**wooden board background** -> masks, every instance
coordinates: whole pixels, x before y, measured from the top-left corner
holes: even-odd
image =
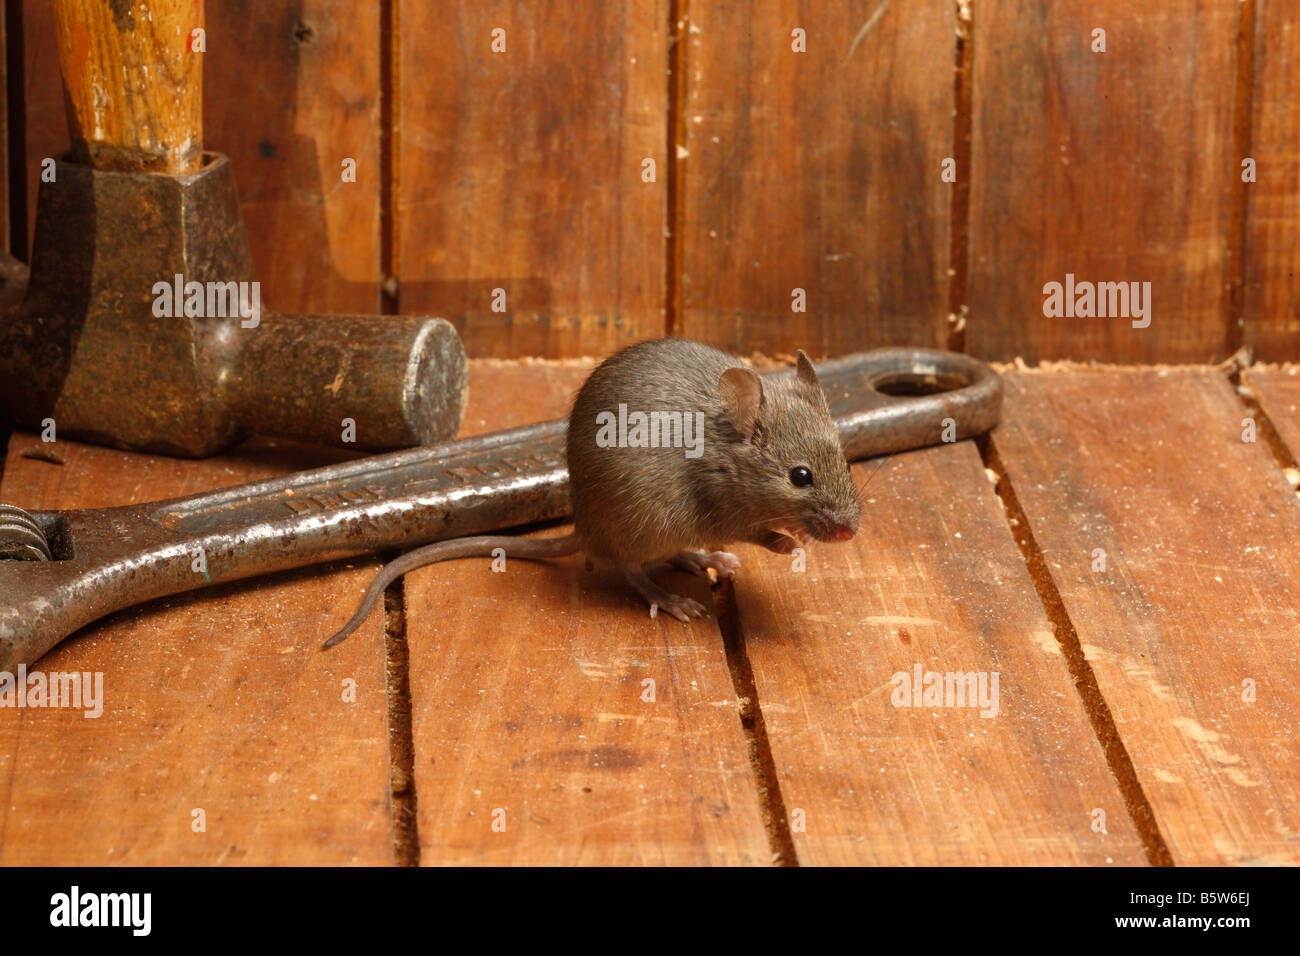
[[[440,313],[458,325],[472,356],[604,354],[621,344],[659,334],[664,327],[663,296],[668,164],[665,152],[667,4],[653,0],[608,4],[577,0],[525,5],[508,0],[474,3],[395,0],[398,27],[395,37],[395,255],[401,311]],[[656,182],[643,183],[640,166],[646,157],[656,162]],[[493,30],[504,30],[505,52],[492,52]],[[505,311],[492,311],[495,289],[503,290]]]
[[[1225,349],[1225,284],[1232,201],[1232,109],[1234,101],[1236,5],[1171,0],[1139,9],[1121,0],[1090,4],[1040,3],[1035,0],[997,0],[976,4],[971,215],[969,241],[969,344],[975,354],[1004,358],[1190,362],[1214,360]],[[1149,328],[1137,329],[1125,318],[1048,318],[1043,315],[1045,282],[1065,282],[1067,273],[1088,281],[1150,281],[1153,317]],[[1094,27],[1106,30],[1106,53],[1090,50]]]
[[[1300,135],[1300,103],[1295,94],[1300,85],[1300,8],[1283,0],[1258,0],[1254,71],[1251,154],[1257,160],[1258,182],[1248,187],[1250,206],[1243,317],[1246,340],[1260,358],[1271,362],[1300,359]]]
[[[881,0],[826,4],[748,0],[729,3],[690,3],[686,32],[680,130],[683,199],[680,220],[680,334],[735,351],[793,352],[798,347],[823,356],[885,344],[937,346],[946,345],[950,187],[940,180],[941,162],[952,154],[954,94],[952,59],[956,6],[947,0],[892,4],[859,42],[854,42]],[[793,29],[806,30],[806,53],[793,52]],[[806,292],[806,311],[792,311],[795,288]]]
[[[744,0],[566,0],[549,4],[326,0],[207,0],[206,144],[232,156],[256,262],[271,305],[291,310],[431,312],[454,320],[474,356],[602,355],[623,343],[672,331],[743,352],[806,349],[820,355],[894,344],[957,345],[983,357],[1144,362],[1216,361],[1246,342],[1267,360],[1300,359],[1300,110],[1294,102],[1300,11],[1282,0],[1172,0],[1140,9],[1120,0],[1084,6],[1064,0],[940,0],[822,4]],[[26,195],[14,192],[32,230],[38,162],[67,144],[48,0],[21,1],[23,70],[7,72],[25,104]],[[1080,280],[1152,282],[1152,326],[1135,330],[1126,319],[1045,319],[1042,286],[1071,272]],[[358,160],[358,183],[339,181],[342,158]],[[1242,156],[1257,159],[1258,182],[1241,183]],[[941,163],[957,158],[957,185],[941,181]],[[807,312],[791,311],[793,288],[806,290]],[[1091,51],[1093,29],[1106,29],[1107,52]],[[490,51],[494,28],[505,29],[506,53]],[[641,181],[644,158],[656,160],[656,182]],[[806,31],[806,53],[790,49],[795,28]],[[505,290],[505,312],[493,311],[493,289]]]

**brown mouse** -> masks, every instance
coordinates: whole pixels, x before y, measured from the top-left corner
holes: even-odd
[[[848,540],[858,531],[860,502],[812,361],[800,350],[794,379],[766,380],[726,353],[685,339],[667,338],[637,343],[614,354],[594,370],[579,391],[569,419],[566,446],[575,529],[569,536],[544,539],[484,535],[440,542],[413,550],[385,566],[374,579],[358,612],[324,647],[340,643],[366,618],[388,584],[417,567],[453,558],[490,555],[499,547],[511,558],[543,559],[583,552],[590,561],[619,569],[649,603],[652,618],[660,607],[683,622],[707,613],[695,600],[669,593],[649,578],[648,571],[666,561],[696,573],[730,576],[740,565],[734,554],[708,549],[736,541],[752,542],[782,554],[809,540]]]

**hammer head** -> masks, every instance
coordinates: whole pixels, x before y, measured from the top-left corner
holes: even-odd
[[[242,224],[231,165],[224,156],[208,153],[199,172],[189,176],[104,170],[62,161],[40,191],[32,267],[20,305],[23,271],[11,262],[1,271],[0,308],[10,307],[0,319],[0,406],[15,422],[36,429],[51,418],[59,434],[129,449],[195,457],[214,453],[256,432],[369,449],[433,443],[453,436],[459,428],[467,387],[465,353],[454,328],[443,320],[423,317],[292,315],[263,309]]]

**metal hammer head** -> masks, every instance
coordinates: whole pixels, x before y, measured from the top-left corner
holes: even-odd
[[[465,353],[455,329],[442,319],[406,316],[312,315],[278,313],[261,307],[261,289],[254,279],[230,162],[221,154],[207,153],[197,174],[185,175],[101,170],[68,161],[56,163],[53,181],[41,184],[30,278],[22,302],[0,316],[0,411],[32,429],[53,418],[58,434],[134,450],[198,457],[214,453],[256,432],[372,450],[431,443],[452,437],[459,428],[467,387]],[[1,272],[0,308],[17,300],[24,273],[10,261]]]

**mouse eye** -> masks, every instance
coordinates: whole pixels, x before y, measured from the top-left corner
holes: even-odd
[[[799,466],[792,469],[789,474],[790,481],[797,487],[804,487],[813,485],[813,477],[811,471],[807,468],[803,466]]]

